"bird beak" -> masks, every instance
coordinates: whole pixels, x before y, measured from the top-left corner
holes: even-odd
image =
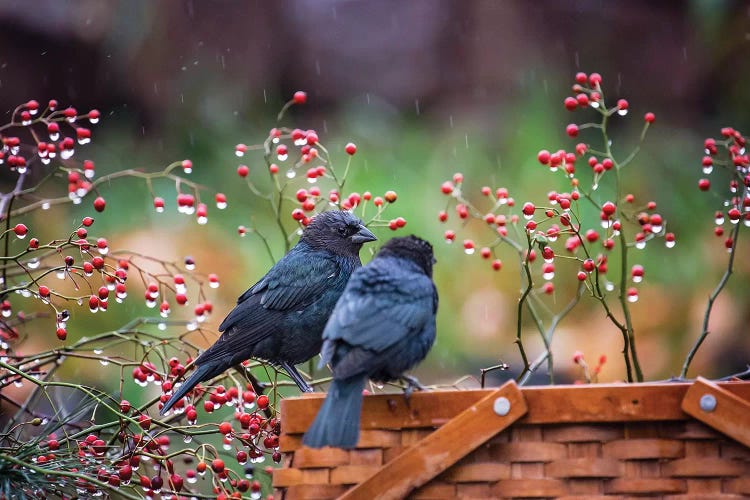
[[[355,243],[364,243],[377,240],[376,236],[369,230],[363,225],[360,225],[360,228],[358,232],[351,236],[351,240]]]

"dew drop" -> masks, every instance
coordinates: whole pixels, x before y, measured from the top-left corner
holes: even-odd
[[[217,202],[216,206],[217,206],[218,209],[223,209],[227,208],[228,205],[227,202]]]
[[[652,226],[652,231],[654,234],[658,234],[662,232],[663,228],[663,226],[659,225],[654,225],[656,226]]]
[[[183,436],[183,440],[185,443],[189,443],[192,442],[193,438],[193,436],[187,434]]]
[[[308,183],[313,184],[317,183],[317,177],[308,177],[307,180]]]
[[[286,177],[290,179],[295,178],[296,176],[296,171],[293,169],[289,169],[286,173]]]
[[[612,282],[608,281],[606,282],[605,283],[605,290],[612,292],[615,288],[615,284]]]
[[[638,295],[628,295],[627,299],[629,303],[634,303],[638,301]]]
[[[278,161],[282,162],[286,160],[288,158],[288,154],[280,154],[276,157],[278,157]]]
[[[22,125],[25,126],[31,125],[32,121],[33,120],[22,120]]]
[[[42,164],[46,165],[50,164],[51,161],[50,158],[44,157],[46,158],[41,158],[41,160]],[[0,163],[2,163],[1,161]]]
[[[91,139],[89,138],[78,138],[77,141],[79,145],[85,145],[91,142]]]
[[[27,167],[23,166],[24,167],[19,167],[18,166],[17,171],[19,174],[23,174],[27,172]]]
[[[626,109],[619,109],[617,112],[618,115],[621,116],[626,116],[628,114],[628,110]]]
[[[591,101],[589,104],[592,108],[597,109],[599,108],[599,103],[596,101]]]
[[[703,166],[702,170],[705,175],[711,174],[713,170],[713,165],[706,165],[708,166]]]
[[[465,248],[464,251],[467,255],[471,255],[475,253],[475,248]]]
[[[643,281],[643,277],[641,276],[634,276],[633,275],[632,280],[635,283],[639,283]]]
[[[60,134],[56,132],[55,133],[51,133],[50,132],[49,137],[51,141],[56,141],[59,139],[60,135]]]
[[[675,246],[676,242],[674,241],[666,241],[665,244],[666,247],[669,248],[673,248]]]
[[[40,260],[37,258],[33,258],[26,263],[27,267],[31,269],[35,269],[39,267],[40,265]]]
[[[61,270],[56,272],[56,277],[61,280],[64,280],[65,278],[65,272]]]
[[[70,159],[74,154],[75,150],[73,149],[63,149],[60,153],[61,158],[64,160]]]
[[[646,242],[644,241],[639,241],[635,243],[635,247],[638,249],[644,249],[646,246]]]
[[[200,225],[204,225],[208,222],[208,218],[204,216],[202,216],[197,218],[197,223]]]
[[[550,272],[546,273],[543,273],[543,279],[547,280],[548,281],[553,279],[555,274],[554,272]]]
[[[598,182],[596,182],[592,184],[592,190],[595,191],[597,190],[599,186]]]

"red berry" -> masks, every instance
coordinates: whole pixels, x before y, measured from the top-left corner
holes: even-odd
[[[587,84],[588,78],[585,72],[577,72],[575,76],[575,80],[578,84],[583,85]]]
[[[579,129],[577,125],[575,124],[568,124],[566,128],[566,132],[568,136],[572,137],[576,137],[578,135]]]
[[[353,143],[347,143],[345,147],[345,152],[350,155],[354,155],[357,151],[357,146]]]
[[[221,473],[225,469],[225,465],[223,460],[217,458],[212,461],[211,466],[212,470],[217,473]]]
[[[546,150],[541,150],[538,154],[537,158],[539,162],[543,165],[547,165],[550,161],[550,152]]]
[[[454,189],[454,187],[453,183],[449,181],[445,181],[441,186],[441,189],[442,193],[448,195],[452,193]]]
[[[293,96],[293,102],[296,104],[305,104],[307,99],[307,94],[303,91],[296,91]]]
[[[106,202],[104,198],[100,196],[95,199],[93,204],[94,208],[97,212],[103,212],[105,208],[106,204]]]
[[[649,124],[654,122],[655,121],[655,117],[654,113],[650,112],[647,112],[644,116],[644,118],[645,122],[649,123]]]
[[[28,227],[23,224],[17,224],[13,229],[15,233],[18,237],[24,237],[28,232]]]
[[[606,201],[602,206],[602,211],[606,216],[610,216],[614,214],[616,210],[616,205],[610,201]]]
[[[699,189],[702,191],[708,191],[710,188],[710,183],[709,179],[703,178],[699,180],[698,185]]]
[[[578,101],[573,97],[566,97],[564,101],[564,106],[568,111],[572,111],[576,109],[578,105]]]
[[[257,405],[260,409],[264,409],[268,407],[269,403],[269,399],[267,395],[259,395],[257,399]]]
[[[589,99],[587,94],[581,93],[576,96],[577,103],[578,101],[579,106],[583,107],[587,107],[589,104]]]
[[[592,87],[596,87],[596,86],[601,84],[602,78],[600,74],[598,73],[591,73],[589,77],[589,83]]]
[[[237,174],[241,177],[246,178],[249,173],[249,167],[246,165],[240,165],[237,169]]]
[[[533,216],[535,211],[535,206],[532,202],[527,202],[523,204],[522,210],[523,214],[528,217]]]

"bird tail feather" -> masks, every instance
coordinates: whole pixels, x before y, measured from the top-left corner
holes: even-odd
[[[205,365],[198,366],[194,372],[180,385],[160,411],[160,415],[164,415],[173,405],[183,397],[199,383],[211,377],[212,367],[208,364],[203,364]]]
[[[304,436],[303,444],[310,447],[317,448],[328,446],[343,448],[354,448],[359,440],[360,423],[362,402],[363,398],[362,394],[366,381],[366,376],[357,376],[346,379],[333,381],[325,400],[313,423]]]

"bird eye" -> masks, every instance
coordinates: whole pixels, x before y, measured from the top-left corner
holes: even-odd
[[[338,226],[337,232],[342,236],[346,236],[347,234],[347,228],[343,226],[339,227]]]

